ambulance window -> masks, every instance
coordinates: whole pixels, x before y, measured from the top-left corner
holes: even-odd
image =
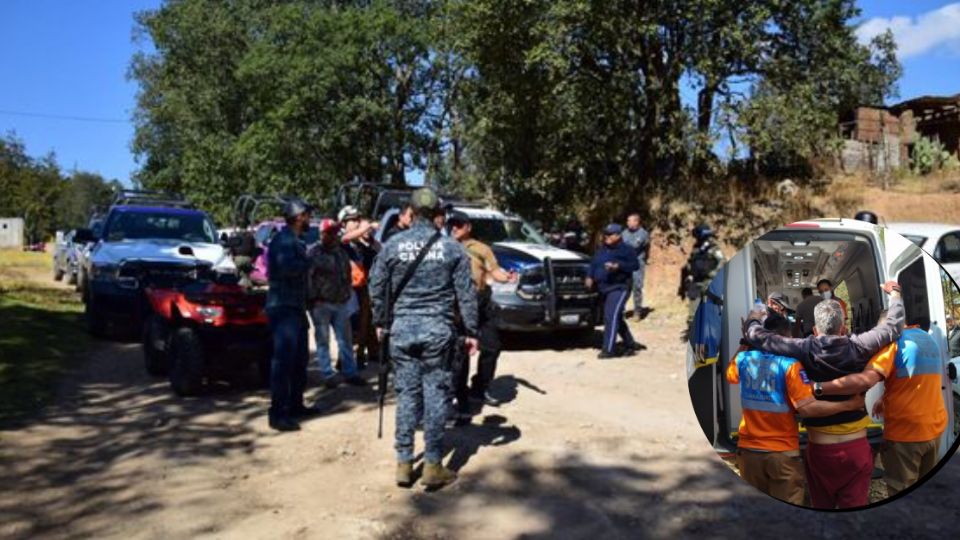
[[[941,263],[955,263],[960,262],[960,231],[956,231],[944,235],[939,241],[935,250],[935,259]]]
[[[930,325],[929,306],[927,296],[927,286],[924,268],[924,257],[918,257],[916,261],[900,272],[897,280],[901,285],[907,325],[918,325],[925,331],[929,331]]]

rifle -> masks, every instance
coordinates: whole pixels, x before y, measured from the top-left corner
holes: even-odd
[[[387,391],[390,369],[389,345],[390,329],[392,322],[392,307],[389,281],[386,291],[387,320],[380,337],[379,361],[377,385],[378,385],[378,400],[379,418],[377,435],[378,439],[382,438],[384,408]]]
[[[389,344],[389,332],[393,322],[393,315],[394,301],[399,298],[400,294],[412,277],[416,269],[424,259],[431,248],[442,236],[438,230],[421,249],[416,258],[406,270],[396,288],[391,292],[391,280],[387,279],[385,304],[386,310],[386,320],[381,336],[378,378],[378,413],[379,417],[378,428],[378,439],[382,438],[383,414],[390,369]]]

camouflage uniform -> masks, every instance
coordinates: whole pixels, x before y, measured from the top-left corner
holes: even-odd
[[[443,455],[443,432],[449,409],[449,396],[452,385],[452,362],[456,337],[454,317],[458,307],[467,336],[477,336],[477,295],[471,276],[469,257],[457,241],[443,236],[432,247],[398,298],[394,299],[393,322],[390,331],[389,353],[394,365],[394,385],[397,396],[395,447],[399,462],[412,462],[414,455],[414,436],[418,419],[422,413],[425,444],[425,462],[439,463]],[[418,217],[410,229],[398,233],[385,243],[374,263],[369,282],[375,325],[380,329],[387,319],[387,288],[395,290],[407,269],[425,244],[437,231],[433,224]]]

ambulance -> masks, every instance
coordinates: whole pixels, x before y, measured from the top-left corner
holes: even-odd
[[[944,455],[951,451],[956,437],[954,379],[957,369],[951,369],[947,338],[945,291],[958,286],[936,261],[907,239],[880,226],[861,221],[844,219],[820,219],[793,223],[769,232],[746,246],[723,267],[710,285],[711,294],[704,297],[697,309],[687,351],[688,385],[694,409],[705,435],[719,453],[733,452],[737,444],[737,433],[742,414],[739,387],[726,382],[725,371],[736,352],[742,335],[742,321],[757,301],[763,302],[774,291],[782,292],[793,309],[801,302],[801,289],[809,287],[816,292],[816,283],[824,278],[832,281],[835,295],[847,303],[847,328],[854,334],[865,332],[875,326],[882,311],[888,307],[889,297],[879,288],[887,279],[900,282],[908,322],[915,321],[934,338],[940,350],[943,367],[943,396],[949,419],[939,447]],[[882,441],[882,418],[873,418],[868,433],[872,445]],[[867,393],[868,412],[884,390],[882,381]],[[801,425],[801,445],[805,445],[805,432]]]

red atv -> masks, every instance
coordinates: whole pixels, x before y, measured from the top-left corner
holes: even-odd
[[[268,321],[265,311],[265,293],[249,291],[237,284],[235,275],[208,280],[203,279],[172,287],[147,287],[144,292],[151,308],[143,326],[143,347],[145,366],[148,373],[157,376],[168,375],[173,390],[179,395],[186,396],[201,393],[205,383],[214,380],[239,381],[256,366],[261,384],[266,386],[269,381],[272,344]]]

